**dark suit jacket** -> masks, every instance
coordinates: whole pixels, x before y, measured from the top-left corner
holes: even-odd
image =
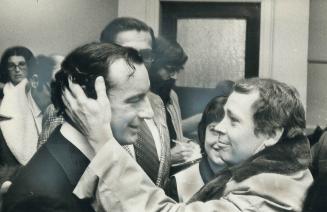
[[[30,202],[34,199],[47,199],[57,201],[62,203],[62,207],[70,209],[66,211],[93,211],[89,203],[85,199],[84,201],[80,200],[72,193],[77,183],[90,161],[73,145],[69,141],[64,138],[60,132],[60,127],[58,127],[50,137],[47,143],[43,145],[27,164],[26,166],[20,168],[17,174],[12,179],[13,183],[4,198],[4,211],[20,202],[28,200]],[[43,200],[41,204],[46,204]]]
[[[327,203],[326,205],[327,199],[327,132],[324,132],[317,143],[311,148],[313,161],[312,162],[312,166],[311,170],[314,178],[314,182],[310,189],[308,190],[306,199],[304,205],[303,212],[314,212],[327,211]]]

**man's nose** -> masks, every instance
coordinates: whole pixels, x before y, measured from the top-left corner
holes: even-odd
[[[170,78],[173,79],[177,80],[178,74],[177,72],[171,72],[170,74]]]
[[[225,125],[226,121],[225,120],[227,119],[223,118],[223,120],[222,120],[218,123],[215,125],[214,130],[220,134],[222,134],[220,135],[226,134],[226,129]]]
[[[153,110],[149,101],[148,97],[145,97],[144,101],[143,101],[142,105],[140,105],[139,113],[138,114],[139,118],[144,119],[149,119],[153,118],[154,114]]]
[[[22,69],[18,66],[15,66],[15,72],[19,73],[21,70]]]

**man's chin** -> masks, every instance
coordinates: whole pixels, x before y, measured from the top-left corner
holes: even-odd
[[[132,134],[134,135],[129,135],[119,140],[116,140],[122,145],[128,145],[135,144],[137,140],[138,136],[137,134]]]

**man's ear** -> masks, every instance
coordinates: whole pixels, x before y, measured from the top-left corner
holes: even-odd
[[[278,142],[282,135],[284,130],[284,128],[280,128],[275,130],[275,135],[268,138],[264,143],[266,147],[272,146],[276,144]]]
[[[37,88],[39,83],[39,79],[37,74],[33,74],[31,78],[30,79],[31,86],[34,88]]]

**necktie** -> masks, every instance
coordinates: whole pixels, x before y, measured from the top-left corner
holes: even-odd
[[[138,136],[137,142],[134,144],[136,161],[143,169],[155,184],[158,176],[159,167],[160,163],[158,158],[157,151],[155,146],[155,142],[153,138],[150,130],[146,124],[144,120],[143,120],[141,124]]]

